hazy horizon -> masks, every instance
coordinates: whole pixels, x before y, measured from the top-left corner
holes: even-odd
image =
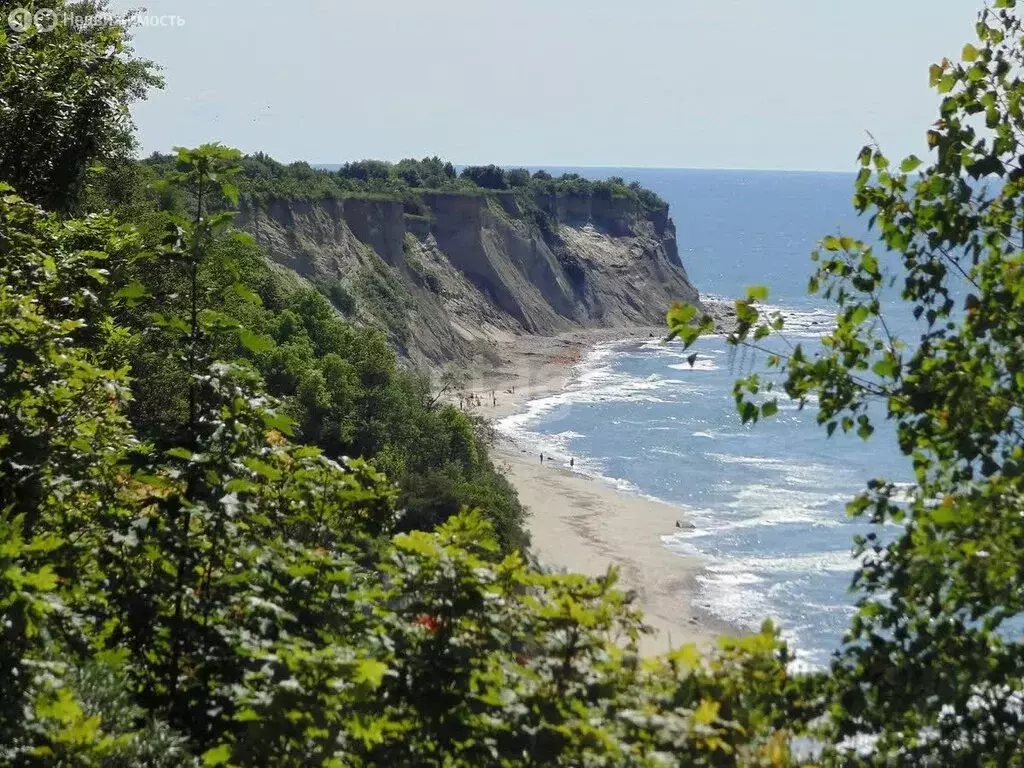
[[[530,163],[496,163],[482,163],[486,165],[492,164],[505,169],[523,168],[533,172],[537,170],[553,170],[570,172],[582,170],[609,171],[619,170],[640,171],[675,171],[786,174],[856,175],[858,169],[848,170],[785,168],[746,168],[659,166],[601,165],[546,164]],[[345,163],[370,160],[381,160],[381,158],[354,158],[341,162],[320,162],[300,159],[292,162],[305,162],[314,168],[325,170],[339,170]],[[450,161],[457,170],[480,164],[476,163],[463,163],[447,158],[441,157],[446,161]],[[423,159],[421,158],[399,158],[403,159]]]

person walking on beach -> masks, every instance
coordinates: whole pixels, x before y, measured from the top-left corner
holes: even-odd
[[[570,461],[570,468],[573,469],[574,467],[574,458],[571,458]]]
[[[542,452],[540,455],[540,463],[543,464],[544,459],[543,454]]]

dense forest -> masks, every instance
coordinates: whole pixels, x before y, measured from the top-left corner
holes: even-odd
[[[930,71],[942,101],[940,122],[929,129],[932,164],[911,156],[894,168],[877,146],[863,149],[853,204],[872,221],[879,246],[833,235],[822,242],[809,288],[836,301],[840,317],[822,352],[762,353],[765,370],[737,382],[739,419],[772,418],[781,396],[815,406],[825,431],[855,431],[870,440],[881,402],[918,474],[912,491],[878,480],[850,504],[850,512],[899,533],[856,541],[858,611],[830,670],[797,674],[773,627],[703,653],[689,645],[652,660],[636,653],[644,619],[615,579],[550,573],[530,563],[520,502],[489,457],[486,427],[443,403],[428,377],[402,366],[381,333],[352,324],[325,296],[271,268],[253,240],[231,228],[242,197],[382,194],[415,203],[417,190],[619,196],[656,208],[662,201],[635,186],[487,167],[456,170],[440,160],[353,163],[333,172],[288,166],[213,144],[139,162],[128,108],[160,83],[158,68],[131,51],[128,23],[0,33],[0,764],[37,766],[431,766],[1024,765],[1020,620],[1024,607],[1024,261],[1017,236],[1024,230],[1022,24],[1012,0],[999,0],[979,17],[977,41]],[[760,307],[767,290],[755,287],[738,304],[733,344],[755,351],[786,324]],[[925,327],[920,340],[889,335],[879,292],[896,285]],[[671,309],[668,334],[689,345],[712,324],[694,306]],[[952,298],[963,284],[970,290],[962,308]],[[967,181],[991,176],[1002,183],[985,187]]]

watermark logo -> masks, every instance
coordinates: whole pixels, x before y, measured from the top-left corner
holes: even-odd
[[[44,8],[37,11],[34,16],[34,23],[40,32],[47,32],[51,31],[57,26],[58,20],[57,13],[52,9]]]
[[[24,33],[34,27],[37,31],[45,33],[54,30],[57,26],[62,24],[68,28],[80,31],[119,24],[127,26],[160,27],[183,27],[186,21],[178,15],[147,15],[143,13],[134,13],[123,16],[107,13],[102,13],[83,15],[70,12],[58,13],[55,9],[43,8],[33,12],[23,7],[17,7],[9,13],[7,19],[9,27],[16,33]]]
[[[26,31],[32,27],[34,23],[34,15],[27,8],[18,7],[11,11],[8,16],[8,23],[11,29],[17,33],[21,33]]]

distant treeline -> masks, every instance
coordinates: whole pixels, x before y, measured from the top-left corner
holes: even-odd
[[[410,214],[423,213],[418,193],[433,191],[473,193],[509,193],[530,200],[540,197],[584,197],[632,200],[640,211],[661,210],[668,204],[655,193],[636,182],[628,183],[619,176],[600,181],[589,180],[576,173],[566,173],[556,177],[541,169],[533,173],[524,168],[507,169],[496,165],[468,166],[459,172],[452,163],[435,156],[421,159],[405,159],[395,163],[376,160],[364,160],[347,163],[336,170],[316,168],[305,162],[282,164],[262,152],[243,157],[239,187],[242,197],[250,202],[261,203],[274,198],[301,199],[339,198],[355,196],[402,200]],[[154,154],[145,164],[158,168],[172,169],[176,161],[173,156]]]

